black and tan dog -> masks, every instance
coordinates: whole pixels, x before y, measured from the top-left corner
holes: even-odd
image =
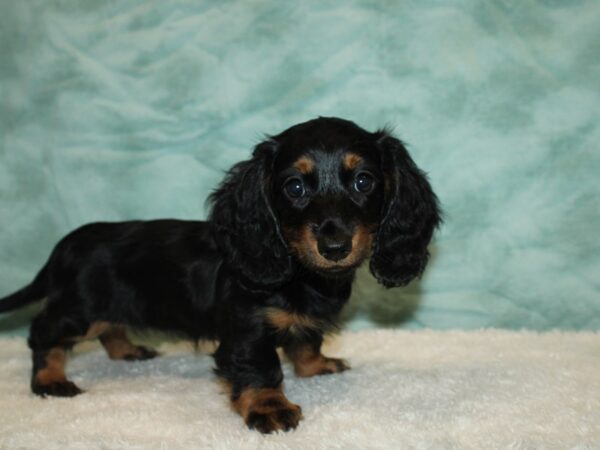
[[[233,407],[241,414],[249,427],[265,432],[295,428],[302,416],[300,407],[289,402],[282,391],[282,372],[276,348],[281,346],[293,364],[297,375],[305,377],[348,370],[346,362],[321,355],[322,335],[335,327],[336,318],[349,297],[355,269],[369,256],[371,273],[386,287],[402,286],[421,274],[428,260],[427,246],[440,219],[437,201],[423,172],[416,167],[402,143],[385,130],[370,133],[351,122],[335,118],[320,118],[294,126],[256,146],[251,159],[236,164],[210,198],[212,209],[208,222],[165,220],[86,224],[58,242],[48,261],[31,284],[0,301],[0,313],[46,298],[45,308],[32,322],[28,343],[33,353],[32,391],[38,395],[73,396],[82,391],[65,377],[66,352],[80,340],[98,337],[112,359],[140,360],[157,356],[153,350],[130,343],[123,327],[152,328],[181,333],[193,339],[216,339],[220,344],[214,354],[216,373],[229,387]]]

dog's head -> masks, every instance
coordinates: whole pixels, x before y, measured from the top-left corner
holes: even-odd
[[[210,220],[215,227],[217,237],[230,265],[241,274],[250,289],[264,290],[280,285],[291,277],[297,264],[325,276],[342,276],[351,272],[370,256],[370,270],[380,283],[388,287],[403,285],[422,273],[428,258],[427,246],[440,219],[438,204],[425,175],[415,165],[402,143],[384,129],[371,134],[350,121],[334,118],[319,118],[294,126],[256,146],[252,159],[237,164],[228,173],[220,187],[211,195],[212,209]]]

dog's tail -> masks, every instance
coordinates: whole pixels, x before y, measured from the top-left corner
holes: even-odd
[[[7,312],[24,306],[31,303],[42,300],[46,296],[48,281],[48,264],[46,264],[40,271],[32,282],[26,286],[12,294],[0,299],[0,313]]]

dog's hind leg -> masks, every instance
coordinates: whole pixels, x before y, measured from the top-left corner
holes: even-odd
[[[337,373],[350,369],[349,363],[342,359],[326,357],[321,352],[322,337],[310,339],[298,339],[289,341],[284,346],[284,350],[286,355],[294,365],[296,375],[300,377],[311,377],[317,375],[321,375]]]
[[[132,344],[127,337],[125,329],[123,326],[113,325],[108,327],[108,329],[99,335],[100,342],[101,342],[108,354],[109,358],[119,360],[125,360],[130,361],[151,359],[157,356],[158,352],[153,349],[144,346]]]
[[[84,392],[66,378],[65,369],[67,354],[73,344],[72,336],[78,335],[76,322],[63,317],[51,315],[47,309],[35,318],[30,329],[29,345],[32,350],[33,366],[31,382],[32,393],[45,397],[46,395],[66,397],[71,397]]]
[[[33,350],[33,372],[31,384],[32,392],[43,397],[47,395],[66,397],[71,397],[84,392],[72,382],[67,379],[64,370],[66,362],[66,355],[68,348],[57,346],[44,350]]]

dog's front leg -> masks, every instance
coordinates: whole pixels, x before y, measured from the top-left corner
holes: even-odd
[[[230,397],[232,406],[243,418],[249,428],[258,430],[263,433],[269,433],[279,430],[287,431],[296,427],[302,417],[301,408],[289,401],[283,393],[282,386],[283,375],[274,342],[267,338],[251,339],[238,337],[223,340],[214,355],[215,361],[217,366],[216,373],[223,378],[230,391]]]

